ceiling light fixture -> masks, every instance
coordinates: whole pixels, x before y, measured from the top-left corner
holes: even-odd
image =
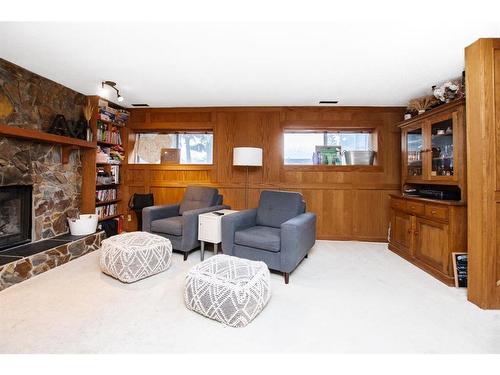
[[[106,84],[108,86],[110,87],[116,91],[117,99],[118,102],[122,102],[124,99],[124,97],[120,95],[119,91],[116,87],[116,82],[110,81],[103,81],[101,85],[102,87],[103,92]]]
[[[338,104],[338,100],[322,100],[318,102],[320,103],[318,104]]]

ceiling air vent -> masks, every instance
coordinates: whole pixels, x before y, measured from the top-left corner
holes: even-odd
[[[320,103],[318,104],[338,104],[338,100],[322,100],[318,102]]]
[[[131,106],[136,107],[149,107],[149,105],[144,103],[134,103],[136,104],[131,104]]]

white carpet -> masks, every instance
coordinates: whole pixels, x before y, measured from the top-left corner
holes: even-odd
[[[272,274],[272,296],[267,308],[246,328],[229,328],[186,309],[182,297],[184,277],[188,269],[199,261],[199,252],[192,253],[186,263],[175,253],[171,268],[163,273],[133,284],[123,284],[101,273],[98,264],[98,251],[0,292],[0,353],[98,353],[121,352],[318,352],[411,352],[442,353],[447,352],[500,353],[500,311],[484,311],[466,301],[465,290],[448,287],[387,250],[387,244],[319,241],[311,253],[290,277],[290,285],[285,285],[281,275]]]

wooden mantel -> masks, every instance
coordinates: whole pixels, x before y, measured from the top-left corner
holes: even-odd
[[[67,163],[69,158],[69,154],[72,150],[80,148],[92,149],[96,149],[96,143],[69,137],[56,135],[36,130],[31,130],[3,124],[0,124],[0,135],[7,137],[29,140],[36,142],[54,144],[62,146],[62,162]]]

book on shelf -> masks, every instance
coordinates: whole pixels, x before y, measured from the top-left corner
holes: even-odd
[[[114,219],[117,223],[117,232],[118,234],[122,233],[123,229],[123,223],[124,219],[123,216],[120,216]]]
[[[117,122],[121,123],[125,123],[128,122],[130,116],[130,112],[126,110],[117,110],[115,117],[116,117]]]
[[[96,202],[103,202],[115,200],[117,199],[117,189],[103,189],[101,190],[96,190]]]
[[[97,207],[95,212],[98,216],[101,219],[110,216],[116,215],[118,212],[118,205],[115,203],[111,204]]]
[[[120,182],[120,167],[117,165],[112,165],[111,168],[111,175],[112,175],[114,179],[114,183],[119,184]]]
[[[130,116],[130,112],[126,110],[122,109],[116,109],[110,106],[108,102],[100,97],[98,104],[99,110],[99,119],[105,121],[112,122],[116,122],[119,126],[124,126],[127,121],[128,121]]]
[[[106,124],[99,120],[97,122],[97,142],[103,142],[117,144],[121,144],[122,142],[120,133],[118,127],[111,124]]]
[[[123,146],[119,145],[106,146],[104,145],[98,145],[96,151],[96,163],[100,163],[113,164],[120,165],[125,158]]]
[[[120,184],[119,183],[119,166],[110,166],[113,170],[113,167],[117,168],[117,170],[105,171],[107,170],[103,167],[98,167],[96,171],[97,172],[96,179],[97,186],[102,185]]]

